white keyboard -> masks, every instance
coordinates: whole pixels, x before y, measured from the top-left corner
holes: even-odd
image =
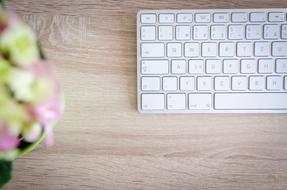
[[[213,10],[144,10],[137,13],[137,63],[138,111],[145,113],[287,113],[287,9],[221,9]]]

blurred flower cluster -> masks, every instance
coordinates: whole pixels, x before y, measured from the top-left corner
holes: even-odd
[[[30,144],[37,142],[40,138],[44,136],[48,145],[51,145],[53,139],[52,135],[53,125],[59,120],[63,110],[63,102],[61,98],[61,93],[59,84],[55,79],[50,66],[45,60],[37,39],[33,31],[14,14],[0,8],[0,159],[8,160],[12,160],[16,158],[20,151]]]

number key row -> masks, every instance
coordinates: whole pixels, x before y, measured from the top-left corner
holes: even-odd
[[[231,25],[227,26],[223,25],[211,25],[210,27],[206,25],[185,26],[183,25],[179,26],[175,26],[163,25],[157,27],[155,26],[142,26],[140,32],[142,42],[143,41],[155,41],[153,40],[168,41],[173,40],[175,37],[175,40],[188,40],[192,39],[197,40],[205,40],[209,39],[214,40],[223,40],[227,39],[234,40],[243,40],[241,39],[254,40],[264,39],[266,40],[287,39],[287,24],[279,25],[275,24],[257,25],[244,25],[238,24],[236,25]]]

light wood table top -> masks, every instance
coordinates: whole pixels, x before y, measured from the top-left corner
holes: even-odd
[[[14,178],[4,189],[38,189],[100,189],[109,190],[146,189],[165,190],[169,189],[220,190],[287,190],[287,114],[246,114],[142,115],[136,111],[136,14],[139,9],[160,9],[175,8],[179,9],[216,8],[244,8],[287,7],[287,0],[165,0],[161,1],[151,0],[142,1],[127,0],[123,1],[109,0],[98,1],[94,0],[7,0],[7,7],[14,9],[30,25],[35,29],[43,44],[46,54],[54,65],[58,76],[61,79],[66,96],[67,106],[63,120],[55,130],[55,146],[51,148],[39,148],[15,162]]]

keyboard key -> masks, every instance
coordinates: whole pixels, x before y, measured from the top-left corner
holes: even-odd
[[[185,13],[181,14],[177,14],[177,22],[180,23],[192,23],[193,19],[193,15],[188,13]]]
[[[283,87],[283,78],[279,76],[271,76],[267,77],[267,89],[270,90],[281,90]]]
[[[214,104],[215,109],[222,110],[268,110],[283,109],[287,109],[287,93],[216,93],[214,99],[215,97],[215,106]]]
[[[174,14],[165,13],[163,14],[159,14],[159,23],[173,23],[174,21]]]
[[[256,60],[252,59],[242,59],[241,62],[241,73],[246,74],[248,74],[255,73],[257,69]]]
[[[164,57],[164,44],[162,43],[142,43],[141,46],[141,56],[144,58],[149,58]]]
[[[237,44],[237,56],[240,57],[249,57],[253,55],[253,49],[252,45],[253,47],[252,43],[248,42],[240,42],[238,43]]]
[[[259,39],[262,37],[262,29],[261,25],[246,25],[246,39],[250,40],[254,40]]]
[[[141,23],[146,24],[151,24],[156,23],[156,14],[141,14]]]
[[[229,25],[228,30],[228,38],[232,40],[238,40],[243,39],[245,35],[244,32],[244,26],[242,25]]]
[[[186,73],[186,64],[185,60],[172,60],[171,63],[172,73],[175,74],[182,74]]]
[[[177,86],[178,80],[177,82],[177,77],[163,77],[163,90],[168,91],[173,91],[177,90]]]
[[[173,27],[171,26],[159,26],[158,29],[158,36],[159,40],[172,40],[173,38]]]
[[[235,54],[235,45],[234,43],[224,42],[225,43],[220,43],[219,46],[219,56],[224,57],[233,57]]]
[[[226,27],[223,25],[212,25],[211,28],[211,39],[215,40],[219,40],[222,39],[220,40],[226,39]]]
[[[214,13],[213,17],[213,21],[216,23],[224,23],[229,22],[229,17],[228,13]]]
[[[285,21],[285,14],[281,12],[272,12],[268,14],[268,21],[271,22],[281,22]]]
[[[191,27],[189,26],[176,26],[176,40],[190,40],[191,36]]]
[[[270,59],[259,59],[258,64],[259,69],[259,73],[264,74],[272,73],[274,70],[274,60]]]
[[[249,79],[249,89],[253,91],[260,91],[265,90],[265,78],[261,76],[251,76]]]
[[[160,90],[160,77],[142,77],[141,80],[142,90],[145,91],[145,90],[149,91],[153,91]]]
[[[241,23],[243,23],[248,21],[248,14],[246,13],[232,13],[232,22]]]
[[[206,73],[211,74],[217,74],[221,73],[221,60],[206,60]]]
[[[156,33],[155,26],[144,26],[142,27],[141,28],[141,40],[146,41],[151,40],[155,40],[156,38]]]
[[[184,110],[186,107],[186,101],[185,94],[167,94],[167,109],[174,110]]]
[[[250,13],[250,22],[265,22],[266,20],[266,14],[262,12],[252,12],[254,13]]]
[[[287,25],[282,25],[281,28],[281,38],[283,39],[287,39]]]
[[[208,39],[209,35],[208,26],[194,26],[193,32],[193,36],[194,40],[204,40]]]
[[[215,77],[215,90],[218,91],[224,91],[229,90],[230,86],[230,81],[229,77]]]
[[[271,45],[267,42],[255,42],[254,47],[254,55],[258,57],[260,57],[269,56],[271,51],[270,46]]]
[[[189,73],[192,74],[202,74],[204,71],[204,61],[202,60],[189,60]]]
[[[281,73],[286,74],[287,72],[287,59],[277,59],[276,62],[276,71],[277,73]]]
[[[168,72],[168,60],[143,60],[141,63],[141,73],[144,74],[167,74]]]
[[[197,90],[200,91],[208,91],[212,90],[212,78],[210,77],[198,77],[197,80]]]
[[[142,94],[141,96],[141,100],[142,106],[141,104],[142,110],[163,110],[165,106],[165,101],[164,94]]]
[[[246,82],[248,82],[246,77],[236,76],[234,77],[232,77],[232,90],[238,91],[242,91],[247,89],[248,85],[247,85],[248,83]]]
[[[197,57],[201,54],[200,53],[199,43],[185,43],[184,46],[184,56],[187,57]]]
[[[182,56],[182,50],[181,43],[167,43],[167,56],[170,57],[178,57]]]
[[[224,60],[223,63],[223,72],[227,74],[237,74],[239,71],[239,60],[231,59],[229,60]]]
[[[197,13],[199,14],[195,14],[195,22],[200,23],[208,23],[211,21],[211,17],[210,14],[204,13]]]
[[[189,109],[192,110],[210,110],[212,106],[212,95],[210,94],[189,94]]]
[[[274,56],[281,57],[279,56],[284,57],[287,55],[287,42],[273,42],[272,45],[272,55]]]
[[[279,30],[279,25],[264,25],[264,39],[270,40],[271,39],[275,39],[279,38],[280,31]]]
[[[217,56],[217,44],[215,43],[202,43],[202,56],[205,57],[213,57]]]
[[[284,89],[287,90],[287,76],[285,76],[284,79],[284,85],[285,83]]]
[[[180,80],[180,90],[187,91],[191,91],[195,90],[195,78],[193,77],[181,77]]]

